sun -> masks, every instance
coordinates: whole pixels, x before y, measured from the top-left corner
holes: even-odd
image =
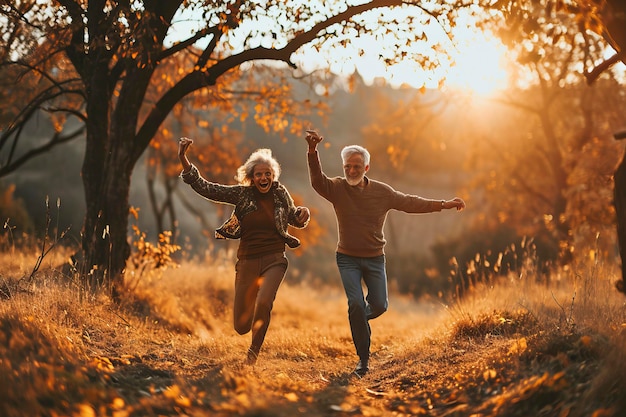
[[[398,63],[390,67],[386,67],[371,55],[352,60],[352,64],[361,74],[367,83],[376,78],[380,77],[385,79],[391,86],[407,85],[417,88],[443,88],[460,91],[483,97],[488,97],[506,88],[508,83],[508,74],[505,68],[506,64],[506,47],[494,36],[487,32],[480,32],[475,29],[466,28],[457,30],[455,34],[456,43],[447,50],[452,60],[441,59],[436,69],[424,70],[417,61],[407,60]]]
[[[455,50],[452,54],[453,62],[447,71],[445,85],[451,88],[463,90],[482,96],[489,96],[507,87],[508,81],[508,76],[505,65],[506,48],[496,37],[487,32],[468,31],[457,33],[458,42]]]

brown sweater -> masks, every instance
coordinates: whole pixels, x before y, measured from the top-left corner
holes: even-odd
[[[397,191],[387,184],[365,177],[366,187],[350,186],[343,177],[329,178],[323,173],[320,162],[318,152],[308,153],[308,164],[311,183],[316,192],[333,204],[336,215],[338,227],[338,237],[337,252],[355,257],[372,257],[384,254],[384,246],[386,242],[383,233],[383,229],[388,211],[392,209],[409,213],[425,213],[441,211],[442,207],[441,200],[426,199],[418,196],[405,194]]]
[[[242,218],[241,223],[241,239],[237,254],[238,259],[251,259],[275,253],[280,253],[285,251],[285,241],[279,233],[274,220],[274,209],[273,196],[269,193],[263,194],[255,190],[254,194],[256,198],[258,209],[251,212]]]

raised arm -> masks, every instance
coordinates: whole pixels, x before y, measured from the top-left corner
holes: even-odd
[[[192,166],[189,160],[186,155],[187,151],[193,142],[193,140],[185,137],[179,139],[178,156],[183,168],[183,173],[186,173],[190,171]]]
[[[196,193],[214,202],[225,203],[234,205],[239,200],[241,186],[237,185],[224,185],[209,181],[202,177],[196,166],[191,163],[187,157],[186,154],[193,141],[193,140],[182,136],[179,141],[178,154],[183,170],[180,176],[184,182],[190,185]]]
[[[330,179],[323,174],[317,150],[317,145],[324,139],[314,130],[307,130],[305,138],[308,144],[307,161],[308,161],[309,173],[311,184],[315,191],[323,197],[330,200],[330,198],[332,184]]]
[[[307,134],[305,138],[308,144],[308,153],[313,153],[317,150],[317,146],[322,140],[323,142],[323,137],[319,136],[318,132],[314,130],[306,130]]]

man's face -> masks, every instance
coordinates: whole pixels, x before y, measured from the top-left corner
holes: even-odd
[[[274,178],[274,174],[272,170],[268,164],[263,163],[259,163],[254,167],[253,174],[253,183],[256,187],[261,193],[267,193],[270,189]]]
[[[355,153],[348,156],[348,157],[344,162],[343,166],[345,178],[349,185],[353,186],[357,186],[362,182],[365,175],[369,168],[369,166],[364,166],[364,160],[362,154]]]

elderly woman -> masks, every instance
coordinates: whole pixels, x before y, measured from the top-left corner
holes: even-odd
[[[211,201],[233,205],[234,210],[231,216],[216,232],[216,238],[240,239],[237,255],[235,283],[234,312],[234,329],[242,335],[252,331],[252,342],[247,354],[246,363],[255,364],[269,326],[272,308],[278,289],[284,278],[288,265],[288,261],[285,255],[285,245],[293,249],[300,245],[300,241],[288,233],[288,225],[300,228],[306,227],[310,218],[310,210],[305,207],[296,207],[292,198],[286,188],[278,182],[281,167],[268,149],[257,149],[237,171],[238,185],[223,185],[208,181],[201,176],[196,166],[189,162],[186,154],[193,141],[188,138],[180,138],[178,153],[183,169],[181,176],[185,183],[189,184],[197,193]]]

